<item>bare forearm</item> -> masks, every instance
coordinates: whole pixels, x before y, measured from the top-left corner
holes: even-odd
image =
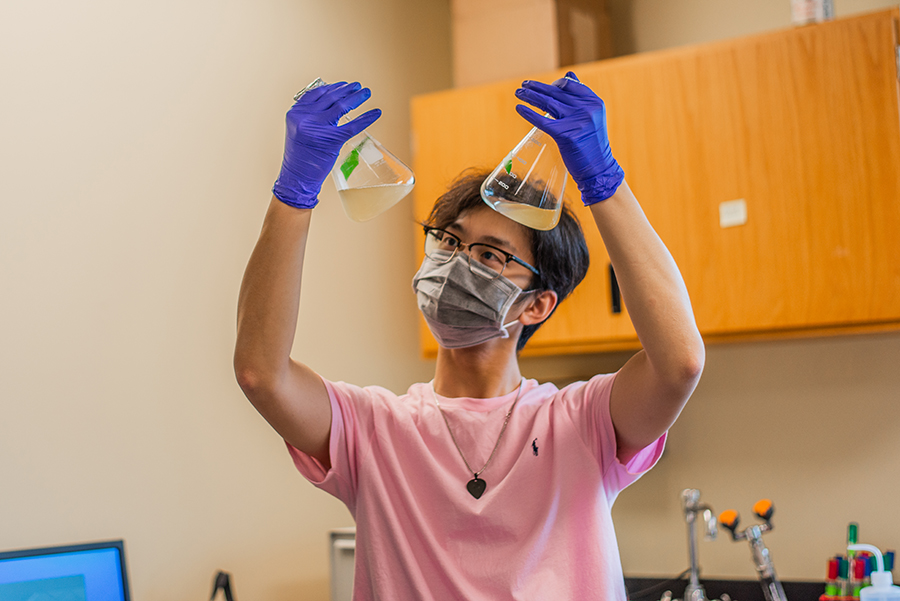
[[[235,353],[235,366],[239,378],[253,380],[277,378],[286,374],[290,364],[290,354],[297,323],[303,264],[311,211],[290,207],[273,198],[268,210],[259,239],[246,268],[238,303],[237,338]],[[256,382],[245,382],[251,386]]]
[[[703,343],[696,326],[687,290],[680,273],[671,255],[646,218],[631,190],[625,181],[611,198],[591,206],[593,216],[605,244],[634,327],[649,361],[657,375],[676,384],[685,378],[696,380],[703,363]]]

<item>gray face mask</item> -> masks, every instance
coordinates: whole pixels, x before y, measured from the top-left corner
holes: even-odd
[[[440,264],[426,256],[413,281],[413,288],[417,295],[418,305],[430,329],[440,346],[450,349],[469,347],[497,338],[509,338],[506,328],[516,322],[503,323],[510,308],[522,293],[522,289],[509,280],[501,276],[491,279],[494,273],[473,260],[471,270],[466,256],[459,254],[449,262]],[[475,274],[472,270],[483,272],[486,277]]]

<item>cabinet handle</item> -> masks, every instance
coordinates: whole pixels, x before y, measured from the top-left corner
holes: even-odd
[[[613,314],[619,314],[622,312],[621,297],[620,291],[612,264],[610,262],[609,267],[609,275],[611,295],[611,310]]]

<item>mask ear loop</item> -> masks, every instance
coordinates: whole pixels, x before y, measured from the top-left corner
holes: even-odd
[[[519,296],[513,304],[514,305],[522,300],[522,296],[536,292],[540,292],[543,290],[537,289],[528,290],[520,292]],[[509,337],[508,327],[519,322],[517,317],[517,319],[513,320],[508,323],[502,325],[501,330],[507,334],[503,337],[505,338]]]
[[[507,331],[507,336],[508,338],[508,333],[507,328],[512,325],[520,322],[516,319],[506,324],[504,324],[500,327],[505,331]]]

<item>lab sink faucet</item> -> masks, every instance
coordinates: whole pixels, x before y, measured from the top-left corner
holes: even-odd
[[[774,504],[768,499],[762,499],[752,506],[754,513],[763,520],[763,524],[757,524],[746,527],[743,531],[738,532],[739,514],[733,510],[724,511],[719,516],[719,522],[731,532],[733,540],[746,540],[750,543],[752,557],[766,601],[788,601],[782,586],[776,575],[774,565],[768,550],[762,539],[763,534],[773,529],[771,518],[774,512]]]
[[[685,489],[682,493],[683,506],[685,518],[687,523],[690,566],[690,580],[685,590],[684,601],[708,601],[704,587],[699,583],[699,569],[697,543],[697,523],[699,516],[702,520],[706,540],[714,540],[717,535],[716,519],[711,509],[708,505],[700,503],[700,491],[696,489]]]

